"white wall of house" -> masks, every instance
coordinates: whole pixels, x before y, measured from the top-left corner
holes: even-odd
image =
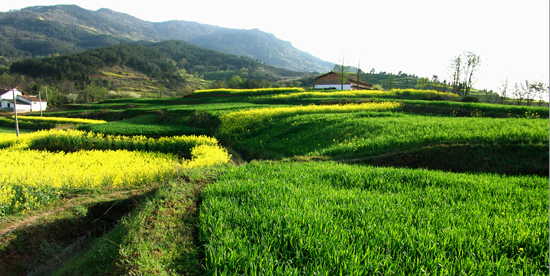
[[[31,110],[31,105],[25,104],[17,104],[17,111],[20,112],[29,112],[34,110]],[[14,106],[14,104],[10,102],[3,100],[4,101],[0,101],[0,109],[6,109],[13,110]],[[38,106],[37,109],[34,111],[39,111]]]
[[[13,99],[13,94],[14,94],[11,89],[10,91],[9,91],[5,93],[0,95],[0,100],[7,99]],[[16,89],[15,88],[15,92],[16,98],[18,95],[22,95],[22,92]]]
[[[28,112],[32,111],[31,106],[32,105],[22,104],[17,104],[17,111],[20,112]]]
[[[31,107],[31,111],[38,111],[42,110],[42,111],[46,110],[47,106],[47,103],[45,102],[32,102]]]
[[[344,84],[342,89],[342,85],[340,84],[316,84],[315,87],[315,89],[329,89],[344,90],[351,90],[351,84]]]
[[[42,111],[46,110],[47,106],[47,102],[44,102],[32,101],[28,99],[22,97],[18,97],[18,99],[22,102],[24,102],[30,105],[30,111],[38,111],[42,110]],[[18,109],[19,111],[19,108]]]
[[[3,109],[8,109],[13,108],[13,104],[9,102],[6,100],[0,100],[0,108]]]

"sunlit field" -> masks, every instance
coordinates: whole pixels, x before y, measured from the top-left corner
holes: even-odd
[[[515,177],[445,173],[433,171],[345,165],[336,163],[280,163],[260,162],[237,168],[222,176],[203,192],[200,231],[205,248],[207,275],[403,275],[424,274],[473,275],[546,275],[548,271],[548,179],[537,177]]]

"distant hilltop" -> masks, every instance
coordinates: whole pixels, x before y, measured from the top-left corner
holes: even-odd
[[[291,43],[277,38],[272,34],[255,29],[249,30],[232,29],[186,21],[148,22],[129,15],[104,8],[96,11],[87,10],[75,5],[58,5],[54,6],[36,6],[0,13],[0,55],[11,62],[26,57],[33,57],[59,55],[81,52],[85,50],[141,40],[148,41],[183,40],[205,48],[219,51],[225,53],[248,57],[273,66],[300,72],[326,72],[332,69],[334,64],[320,59],[306,52],[294,48]]]

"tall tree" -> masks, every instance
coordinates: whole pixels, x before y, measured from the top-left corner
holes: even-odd
[[[526,98],[526,105],[529,106],[530,106],[532,101],[533,101],[534,96],[533,91],[534,91],[531,82],[530,84],[528,80],[526,80],[524,84],[523,82],[521,85],[521,89],[523,92],[523,94]]]
[[[427,84],[428,86],[429,79],[425,77],[421,78],[420,77],[417,81],[417,83],[416,88],[418,89],[422,89],[426,88]]]
[[[506,79],[504,83],[498,88],[500,99],[500,103],[503,104],[504,104],[505,98],[507,97],[508,87],[508,79]]]
[[[474,72],[476,72],[481,64],[481,60],[480,56],[472,52],[466,52],[465,55],[466,61],[465,65],[466,65],[465,71],[464,90],[464,96],[468,96],[472,87],[473,83],[473,78]]]
[[[521,105],[521,104],[523,100],[524,95],[524,91],[520,86],[518,83],[515,83],[512,91],[512,95],[516,100],[517,105]]]
[[[539,101],[538,102],[539,106],[543,106],[541,105],[545,102],[543,101],[548,101],[548,98],[547,98],[550,91],[550,86],[542,82],[535,82],[531,84],[531,86],[535,94]]]
[[[460,87],[461,87],[460,83],[460,79],[462,72],[462,55],[458,55],[451,61],[451,65],[450,67],[452,71],[452,92],[459,94],[460,94]]]
[[[441,92],[446,92],[447,90],[448,85],[447,80],[444,80],[442,84],[442,87]]]
[[[393,84],[395,80],[394,74],[390,73],[387,79],[387,82],[388,90],[391,90],[393,88]]]
[[[431,88],[437,90],[438,90],[439,86],[440,86],[439,83],[440,83],[439,78],[437,75],[433,75],[432,77],[431,84]]]
[[[158,98],[162,98],[166,89],[166,87],[161,83],[160,82],[157,86],[158,96]]]
[[[233,89],[241,88],[241,87],[244,82],[244,80],[238,75],[234,75],[229,79],[228,83],[227,83],[230,88],[235,88]]]

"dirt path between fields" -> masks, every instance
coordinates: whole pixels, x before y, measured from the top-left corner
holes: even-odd
[[[73,207],[78,204],[84,205],[88,205],[95,202],[100,203],[98,202],[129,198],[130,197],[146,193],[158,188],[158,184],[156,186],[144,189],[139,189],[123,191],[117,191],[107,194],[101,196],[96,198],[92,198],[87,195],[85,196],[68,199],[66,203],[62,205],[51,210],[30,215],[22,220],[17,221],[13,222],[4,223],[0,223],[0,238],[20,228],[32,225],[37,221],[41,219],[46,218],[52,215],[63,211]]]

